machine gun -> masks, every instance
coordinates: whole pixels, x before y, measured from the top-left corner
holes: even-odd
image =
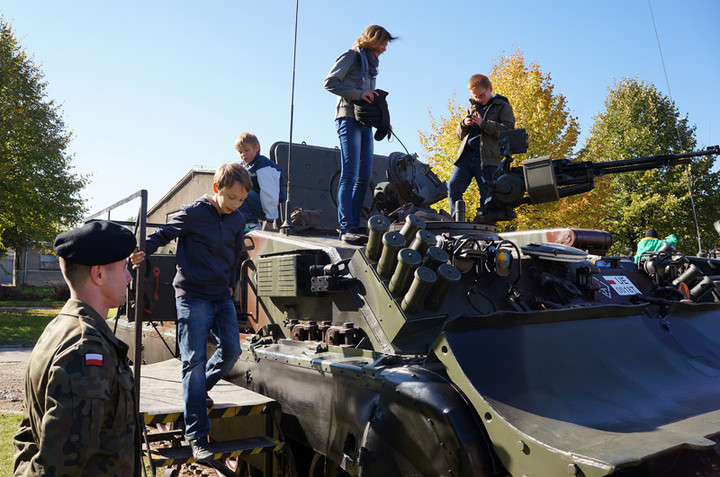
[[[666,154],[598,163],[590,161],[572,162],[567,159],[552,159],[548,156],[534,158],[524,161],[520,167],[510,167],[513,153],[525,153],[528,146],[528,136],[524,128],[501,132],[499,138],[499,145],[504,158],[494,175],[490,188],[490,195],[478,210],[475,222],[492,225],[499,221],[510,220],[516,217],[515,208],[522,204],[537,204],[559,200],[559,198],[588,192],[594,188],[594,178],[608,174],[612,174],[686,164],[691,163],[691,158],[716,154],[720,153],[720,149],[717,145],[708,147],[704,150],[675,154]]]

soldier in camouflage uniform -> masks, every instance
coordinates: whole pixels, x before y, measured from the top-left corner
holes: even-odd
[[[60,258],[61,269],[71,291],[71,297],[57,317],[49,323],[36,345],[27,365],[22,423],[14,439],[14,476],[140,476],[139,429],[133,390],[133,376],[127,360],[127,345],[116,338],[105,321],[108,310],[123,303],[131,276],[127,269],[126,259],[137,245],[134,235],[125,228],[107,221],[96,221],[57,236],[54,250]]]

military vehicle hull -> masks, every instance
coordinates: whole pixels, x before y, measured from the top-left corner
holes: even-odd
[[[253,231],[246,235],[246,254],[237,291],[243,352],[227,379],[280,402],[283,431],[291,444],[300,475],[511,476],[720,476],[720,276],[720,260],[693,258],[662,249],[635,262],[629,257],[606,256],[612,238],[606,232],[566,229],[497,234],[493,225],[426,215],[393,211],[394,223],[382,216],[369,217],[370,239],[366,247],[347,246],[326,230],[281,232]],[[146,291],[144,320],[165,321],[159,332],[143,324],[146,343],[142,360],[156,360],[159,336],[171,334],[175,304],[161,289],[173,260],[165,256],[147,260],[157,289]],[[536,196],[554,182],[553,170],[567,166],[545,160],[541,177],[519,188],[511,170],[503,179],[517,193],[481,218],[508,216],[524,187]],[[404,183],[382,188],[386,205],[393,194],[412,189],[424,174],[415,174],[410,160],[400,159],[387,166]],[[304,178],[301,196],[332,197],[332,186]],[[297,146],[296,168],[310,164],[317,148]],[[133,324],[118,320],[118,336],[132,343]],[[325,200],[321,228],[332,222],[334,205]],[[436,196],[436,183],[428,172],[424,186]],[[335,164],[337,154],[325,150],[328,164]],[[173,351],[174,341],[163,347]]]
[[[293,450],[302,475],[340,475],[340,468],[350,475],[451,475],[476,476],[493,475],[503,467],[494,457],[477,415],[468,401],[455,388],[444,373],[441,366],[423,366],[369,352],[357,353],[334,347],[315,349],[302,342],[281,340],[277,343],[248,348],[244,358],[239,361],[229,379],[240,385],[283,400],[283,427],[286,437],[296,445]]]
[[[243,353],[227,380],[278,400],[283,410],[282,428],[293,445],[301,474],[313,475],[623,475],[717,475],[720,422],[720,306],[714,299],[699,303],[637,303],[611,282],[625,276],[639,294],[650,294],[653,286],[630,260],[617,260],[594,276],[599,286],[594,300],[552,309],[548,297],[559,298],[556,290],[538,285],[536,271],[525,278],[510,276],[471,292],[478,278],[459,282],[446,296],[441,312],[405,313],[388,288],[389,279],[380,276],[364,248],[344,246],[334,237],[287,237],[275,232],[249,233],[249,257],[244,268],[248,322],[257,333],[243,334]],[[347,263],[349,282],[337,291],[312,292],[297,270],[310,264]],[[292,322],[350,324],[359,332],[353,346],[328,344],[328,334],[292,333]],[[507,285],[515,280],[516,295],[541,297],[547,308],[517,311],[508,298]],[[521,269],[567,267],[567,263],[525,256]],[[475,226],[478,238],[501,241],[482,226]],[[274,265],[295,264],[290,273],[272,271]],[[569,267],[579,271],[589,263],[576,259]],[[454,232],[467,236],[468,224]]]
[[[716,303],[665,303],[661,306],[633,301],[615,281],[624,276],[638,294],[649,294],[652,286],[631,261],[618,259],[595,275],[594,299],[552,308],[550,298],[563,296],[551,288],[567,286],[568,264],[535,256],[521,259],[523,269],[544,268],[524,277],[490,277],[479,292],[476,277],[461,281],[448,292],[440,312],[405,313],[388,288],[389,280],[377,274],[377,264],[367,258],[365,249],[339,246],[340,241],[278,236],[274,233],[252,233],[251,262],[276,261],[306,249],[327,257],[319,262],[333,263],[347,259],[352,281],[340,291],[319,293],[312,301],[297,286],[291,296],[256,285],[263,274],[278,280],[269,267],[248,276],[250,318],[264,338],[255,335],[246,342],[243,353],[229,380],[280,401],[287,435],[313,456],[311,475],[324,475],[329,462],[351,475],[416,475],[676,475],[694,475],[694,471],[717,465],[717,439],[720,432],[720,346],[720,306]],[[361,332],[356,346],[333,346],[318,336],[302,339],[290,332],[291,322],[350,323]],[[513,280],[518,294],[545,302],[545,309],[517,310],[508,298],[507,288]],[[559,266],[564,275],[548,289],[538,285],[537,277]],[[587,261],[561,256],[576,273],[589,265]],[[501,241],[479,225],[475,237]]]

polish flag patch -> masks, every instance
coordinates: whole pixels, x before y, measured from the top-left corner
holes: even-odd
[[[87,353],[85,356],[85,362],[86,366],[102,366],[103,364],[103,356],[102,354],[94,353]]]

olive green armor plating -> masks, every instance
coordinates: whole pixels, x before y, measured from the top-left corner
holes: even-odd
[[[375,156],[376,185],[386,170],[389,184],[377,184],[376,200],[365,207],[393,214],[372,213],[367,219],[369,238],[366,247],[347,246],[322,228],[332,228],[334,210],[326,199],[317,233],[250,232],[246,238],[247,254],[238,290],[241,324],[247,327],[242,354],[228,380],[277,400],[283,409],[282,425],[301,475],[511,476],[675,476],[720,475],[720,327],[719,260],[685,256],[669,248],[646,255],[638,265],[629,257],[606,256],[612,238],[604,231],[560,229],[498,234],[493,223],[510,217],[515,205],[552,200],[591,188],[593,176],[633,169],[670,166],[688,162],[690,157],[718,153],[710,151],[603,164],[533,161],[523,169],[501,165],[493,194],[474,222],[442,220],[424,210],[441,196],[442,184],[427,167],[408,155]],[[323,194],[332,196],[332,181],[308,178],[306,168],[337,171],[340,154],[330,149],[294,144],[290,166],[286,142],[272,148],[270,156],[290,173],[289,199],[294,206],[313,208],[313,200]],[[394,210],[394,196],[405,207]]]

